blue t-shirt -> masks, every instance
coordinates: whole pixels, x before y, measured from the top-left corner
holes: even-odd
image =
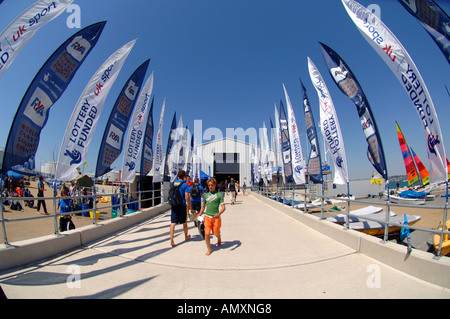
[[[189,187],[189,193],[191,193],[192,187],[193,189],[194,185],[198,185],[200,191],[200,195],[196,197],[192,196],[191,197],[191,201],[196,202],[201,202],[202,197],[201,199],[202,194],[204,194],[204,190],[202,186],[198,184],[194,184],[193,186]]]
[[[181,195],[183,199],[183,206],[187,206],[185,195],[187,193],[189,193],[189,186],[185,181],[181,180],[175,180],[173,184],[174,186],[178,186],[180,183],[184,182],[181,186],[179,190]]]

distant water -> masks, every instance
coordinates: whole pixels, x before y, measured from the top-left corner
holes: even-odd
[[[390,181],[389,184],[389,189],[396,189],[397,187],[397,182],[399,183],[399,187],[400,189],[404,187],[408,187],[408,182],[405,178],[404,180],[394,181]],[[420,185],[419,184],[419,183],[418,182],[412,185],[410,186],[413,187]]]

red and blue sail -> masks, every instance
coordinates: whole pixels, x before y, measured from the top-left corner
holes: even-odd
[[[96,44],[107,21],[103,21],[89,26],[74,34],[61,45],[50,57],[41,68],[29,86],[19,106],[13,121],[6,145],[3,160],[2,172],[5,173],[9,170],[14,170],[24,173],[34,171],[34,165],[35,155],[38,147],[41,131],[46,124],[49,116],[50,107],[61,97],[81,65]]]
[[[341,57],[336,52],[326,45],[319,42],[322,53],[332,78],[341,91],[353,101],[357,109],[361,124],[368,146],[367,157],[377,171],[384,179],[388,180],[388,175],[382,143],[376,123],[368,101],[359,83],[349,67]]]

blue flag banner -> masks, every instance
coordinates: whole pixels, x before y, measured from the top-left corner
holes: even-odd
[[[443,53],[446,58],[448,63],[450,63],[450,17],[432,0],[423,0],[419,1],[413,0],[398,0],[404,6],[407,11],[417,18],[419,22],[429,34]]]
[[[64,42],[50,57],[41,68],[29,86],[19,106],[12,124],[5,148],[2,171],[5,172],[11,169],[21,171],[34,170],[34,157],[38,147],[40,134],[48,119],[50,107],[59,99],[67,87],[82,63],[95,46],[101,34],[106,22],[99,22],[83,29],[76,33]]]
[[[310,155],[309,155],[307,171],[312,182],[316,184],[321,184],[323,181],[322,166],[319,146],[316,128],[314,118],[306,92],[306,90],[301,80],[300,79],[303,95],[303,101],[305,117],[306,127],[306,131],[308,139],[311,145]]]
[[[176,117],[176,113],[175,111],[173,118],[171,126],[169,133],[168,142],[166,150],[165,162],[164,167],[164,176],[163,180],[166,181],[170,181],[170,174],[168,162],[168,158],[170,155],[170,151],[172,147],[174,140],[175,135],[174,132],[175,132],[177,128]]]
[[[292,168],[291,153],[291,149],[288,123],[284,106],[280,99],[280,110],[279,119],[280,123],[281,145],[281,151],[283,163],[284,172],[286,180],[286,183],[294,182]]]
[[[368,145],[368,149],[367,153],[369,160],[377,171],[384,179],[388,180],[387,167],[383,147],[375,119],[368,101],[359,83],[346,63],[334,50],[324,44],[319,42],[323,56],[333,80],[343,93],[349,97],[353,101],[356,106],[358,114],[360,118],[362,128]]]
[[[129,123],[130,118],[137,100],[150,60],[150,58],[140,65],[130,77],[122,89],[115,103],[106,126],[101,144],[97,162],[95,177],[99,177],[107,173],[113,169],[110,166],[118,157],[122,151],[124,135]]]
[[[141,159],[140,164],[140,179],[142,179],[149,173],[152,168],[153,164],[153,152],[152,148],[154,127],[153,126],[153,114],[154,98],[153,96],[148,116],[148,118],[144,137],[143,146],[143,150]]]

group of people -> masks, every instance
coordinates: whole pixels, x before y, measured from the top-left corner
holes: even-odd
[[[171,213],[170,236],[171,246],[175,247],[174,236],[175,226],[182,223],[186,242],[192,237],[188,233],[187,219],[188,213],[194,221],[199,221],[203,216],[204,232],[204,236],[207,249],[206,256],[210,255],[212,251],[211,247],[210,236],[211,231],[217,238],[217,246],[222,245],[220,231],[222,222],[221,215],[226,211],[223,194],[217,190],[217,182],[215,178],[211,178],[207,180],[207,191],[200,185],[198,177],[192,183],[184,170],[180,170],[177,175],[177,179],[172,183],[171,187],[178,189],[183,201],[182,205],[172,205]]]
[[[49,215],[44,197],[45,187],[44,179],[40,175],[37,187],[37,198],[33,196],[28,188],[23,189],[22,185],[15,183],[10,178],[3,180],[2,196],[6,198],[10,197],[25,198],[23,199],[19,199],[5,200],[2,204],[10,206],[10,209],[24,211],[23,205],[34,208],[34,201],[37,199],[37,204],[36,209],[38,214],[42,214]],[[61,197],[57,202],[57,206],[56,213],[60,214],[59,223],[59,230],[62,231],[70,230],[75,228],[70,212],[74,211],[76,206],[79,204],[88,204],[89,208],[92,208],[93,204],[93,198],[89,197],[77,198],[72,198],[72,196],[87,195],[86,189],[78,190],[76,183],[71,183],[70,188],[63,184],[60,193]],[[43,212],[40,211],[42,207]]]

